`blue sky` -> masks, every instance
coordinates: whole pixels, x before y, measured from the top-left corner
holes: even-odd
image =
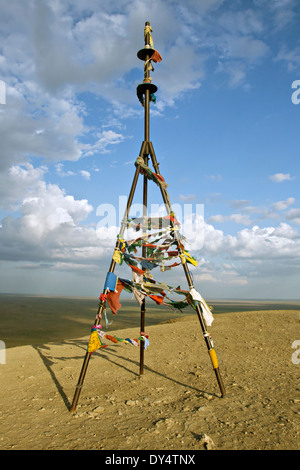
[[[119,197],[128,195],[135,169],[134,165],[144,137],[143,109],[136,97],[136,86],[143,81],[143,64],[135,55],[144,45],[143,34],[145,21],[152,22],[154,46],[163,58],[162,63],[154,64],[153,81],[158,87],[156,104],[151,104],[150,137],[173,204],[177,207],[202,207],[205,213],[200,235],[187,246],[199,260],[198,267],[192,269],[195,285],[205,298],[299,299],[300,234],[299,159],[300,91],[300,4],[295,0],[254,0],[250,1],[202,0],[153,0],[150,4],[144,1],[48,0],[2,0],[0,7],[0,78],[5,89],[0,106],[1,135],[0,170],[0,292],[64,295],[99,296],[114,248],[116,227],[101,233],[99,208],[108,203],[119,210]],[[178,269],[171,271],[168,281],[185,286],[184,274]],[[158,189],[150,187],[152,202],[160,202]],[[138,186],[135,202],[141,202],[142,192]]]

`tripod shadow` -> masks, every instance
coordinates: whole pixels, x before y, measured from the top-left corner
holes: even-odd
[[[42,346],[33,345],[32,347],[36,350],[49,373],[53,382],[55,385],[66,407],[69,409],[71,404],[65,392],[63,385],[59,381],[53,369],[53,365],[56,364],[56,361],[66,361],[70,359],[65,357],[55,357],[46,355],[43,350],[51,349],[49,347],[44,345]],[[80,341],[66,341],[68,342],[59,343],[60,345],[65,344],[70,344],[78,346],[81,349],[85,349],[84,346],[87,342],[81,341],[83,344],[81,347]],[[77,357],[72,357],[72,359],[79,359],[83,356],[75,356]]]
[[[52,380],[55,385],[58,392],[62,398],[63,402],[69,411],[71,404],[62,384],[58,379],[52,367],[59,361],[69,361],[70,359],[75,360],[83,359],[82,355],[70,357],[55,357],[47,355],[43,350],[51,349],[47,346],[43,345],[44,346],[33,346],[39,355],[50,375]],[[131,359],[127,357],[115,350],[111,347],[103,349],[92,354],[96,358],[100,358],[122,369],[136,378],[140,377],[139,370],[139,361]],[[144,364],[144,369],[145,371],[156,375],[171,382],[172,383],[199,393],[208,393],[208,392],[200,389],[169,376],[164,373],[154,369]],[[73,345],[77,347],[81,350],[86,351],[86,341],[68,341],[63,343],[59,343],[60,345],[65,344]],[[211,393],[212,396],[217,397],[217,395]],[[136,372],[134,371],[134,367],[136,367]]]
[[[136,377],[140,377],[140,374],[138,372],[134,372],[131,368],[126,367],[118,362],[116,359],[121,358],[129,364],[136,366],[137,370],[139,370],[139,362],[125,357],[118,354],[114,351],[105,349],[101,355],[102,359],[104,359],[115,365],[124,369],[129,372]],[[201,390],[190,385],[180,381],[148,366],[144,364],[144,370],[154,374],[167,380],[175,384],[191,390],[195,391],[199,393],[208,393]],[[218,396],[214,394],[210,394],[213,396]]]

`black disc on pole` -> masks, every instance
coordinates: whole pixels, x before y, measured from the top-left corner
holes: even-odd
[[[137,56],[140,60],[145,61],[148,55],[148,58],[151,58],[155,51],[154,49],[150,48],[145,48],[138,51]]]

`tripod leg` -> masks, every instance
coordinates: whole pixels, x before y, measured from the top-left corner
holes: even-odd
[[[212,343],[210,335],[207,332],[206,324],[203,315],[201,307],[198,303],[196,309],[199,320],[210,357],[217,380],[221,392],[221,396],[224,397],[225,395],[225,389],[220,373],[218,363],[217,356]],[[173,213],[171,205],[167,191],[161,186],[160,188],[163,200],[169,215]],[[149,151],[154,168],[156,173],[160,174],[159,170],[159,166],[157,162],[155,153],[153,147],[152,142],[149,142]],[[186,263],[182,264],[190,290],[193,288],[193,282],[188,268]],[[181,242],[175,229],[174,231],[174,236],[177,241],[178,250],[179,254],[183,255],[183,251],[181,246]],[[172,227],[174,226],[172,221],[170,221]]]
[[[127,225],[127,220],[130,209],[133,199],[141,167],[137,166],[133,181],[128,199],[127,205],[122,222],[119,235],[119,238],[116,243],[116,250],[120,245],[120,240],[123,236]],[[87,351],[85,355],[82,367],[78,381],[75,391],[72,404],[69,412],[74,412],[76,409],[86,374],[90,359],[91,354]],[[96,318],[94,325],[99,325],[105,308],[105,301],[101,301],[98,310]],[[115,268],[116,261],[113,258],[108,272],[113,272]],[[141,153],[145,148],[144,142],[141,149]],[[106,294],[107,290],[102,293]]]
[[[74,412],[76,409],[85,377],[89,363],[91,355],[92,354],[87,351],[85,355],[82,367],[77,385],[75,389],[75,391],[72,403],[70,410],[70,412]],[[96,318],[94,325],[96,325],[100,323],[103,312],[105,308],[105,301],[102,301],[99,305],[99,306]]]
[[[87,352],[86,353],[79,378],[78,383],[76,387],[71,407],[70,408],[70,412],[75,412],[83,384],[88,366],[91,354],[92,353]]]
[[[207,346],[208,351],[217,380],[221,394],[222,397],[224,397],[226,393],[219,369],[219,367],[216,353],[212,342],[211,337],[206,330],[206,327],[201,308],[199,304],[197,304],[196,309],[199,320],[202,330],[204,337],[205,342]]]
[[[147,215],[147,191],[148,187],[147,184],[148,180],[146,175],[144,175],[143,188],[143,219],[144,223],[143,230],[143,235],[145,235],[147,231],[148,224]],[[145,332],[145,324],[146,304],[145,297],[142,302],[141,309],[141,320],[140,322],[141,332]],[[144,358],[145,344],[142,340],[140,343],[140,375],[143,375],[144,371]],[[144,245],[142,248],[142,256],[145,258],[147,255],[147,249]],[[144,155],[144,161],[147,166],[148,164],[148,155]]]

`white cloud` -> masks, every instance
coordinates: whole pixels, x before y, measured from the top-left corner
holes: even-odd
[[[239,224],[246,225],[250,225],[251,221],[248,215],[236,214],[232,214],[228,216],[224,216],[220,214],[218,214],[210,217],[208,221],[209,222],[214,223],[212,222],[222,223],[228,221],[230,221]]]
[[[87,258],[99,255],[98,240],[94,229],[81,225],[82,221],[88,216],[93,209],[86,199],[76,200],[72,195],[67,195],[58,186],[40,181],[31,195],[24,198],[20,207],[20,216],[16,217],[8,216],[3,219],[0,234],[1,245],[0,254],[2,260],[27,260],[40,262],[61,259],[68,261]]]
[[[32,91],[28,89],[27,84],[23,82],[21,92],[22,96],[12,97],[8,89],[7,100],[7,105],[4,112],[0,114],[1,159],[0,170],[4,170],[13,164],[26,163],[30,156],[43,157],[50,161],[69,160],[77,161],[82,154],[83,146],[78,139],[87,130],[80,115],[81,109],[73,100],[72,96],[60,99],[48,96],[39,89],[35,90],[35,95],[31,102]]]
[[[285,173],[278,173],[269,176],[269,179],[277,183],[279,183],[285,181],[290,181],[294,179],[289,173],[283,174]]]
[[[173,106],[175,103],[176,99],[180,98],[182,94],[191,90],[195,90],[201,86],[201,80],[204,76],[204,60],[201,55],[194,50],[194,47],[189,44],[182,43],[182,41],[177,40],[173,46],[169,49],[164,61],[161,64],[159,72],[159,86],[161,98],[157,104],[157,108],[160,110],[164,109],[164,105]],[[180,63],[180,67],[178,67],[179,61]]]
[[[300,209],[291,209],[287,212],[286,217],[286,219],[291,221],[297,224],[300,224]]]
[[[294,204],[295,200],[296,199],[292,197],[288,197],[285,201],[279,201],[272,204],[272,209],[274,209],[276,211],[281,211],[287,209],[290,205]]]
[[[294,258],[300,261],[299,251],[300,243],[300,238],[291,238],[291,233],[295,233],[291,228],[286,225],[280,224],[279,229],[275,227],[270,227],[260,228],[257,226],[241,230],[236,236],[227,235],[224,239],[224,252],[229,254],[232,259],[239,259],[244,258],[262,260],[266,259],[271,260],[285,259],[285,260]],[[291,230],[288,232],[288,228]]]
[[[251,220],[250,220],[248,215],[236,214],[231,214],[228,218],[229,221],[232,221],[238,224],[249,225],[251,224]]]
[[[228,32],[236,34],[241,34],[245,36],[252,34],[258,34],[264,32],[264,26],[261,12],[257,10],[255,11],[252,9],[247,9],[242,11],[231,11],[229,10],[221,14],[218,23]]]
[[[279,274],[287,265],[300,267],[300,238],[298,232],[289,224],[282,222],[276,227],[267,227],[261,228],[257,226],[242,229],[235,235],[227,235],[222,231],[217,229],[212,225],[208,223],[204,223],[204,243],[197,244],[197,240],[193,240],[189,247],[190,251],[196,254],[197,258],[202,257],[202,259],[195,271],[195,275],[201,273],[210,275],[215,279],[224,280],[225,271],[227,272],[226,279],[242,284],[246,284],[246,279],[255,271],[257,277],[264,275],[269,272],[270,276],[274,276],[274,260],[276,264]],[[297,212],[291,214],[291,216],[300,219],[299,209]],[[290,276],[295,272],[291,267]],[[215,262],[212,264],[208,263],[211,259]]]
[[[214,175],[207,175],[206,178],[207,178],[214,181],[221,181],[222,179],[222,175],[218,174]]]
[[[223,215],[219,214],[211,216],[208,220],[209,223],[223,223],[225,221],[225,217]]]
[[[227,56],[234,59],[242,59],[251,64],[264,57],[268,53],[268,48],[266,44],[261,40],[254,38],[250,36],[235,36],[231,35],[226,37],[225,38],[225,43],[227,48],[225,57]]]
[[[243,207],[248,206],[252,203],[251,202],[250,200],[239,200],[241,199],[237,200],[229,201],[230,206],[231,206],[236,209],[245,208]]]
[[[215,276],[210,273],[200,273],[202,274],[197,274],[193,276],[196,283],[204,283],[202,282],[217,283],[218,281],[218,280]]]
[[[275,202],[270,204],[270,208],[264,205],[258,206],[251,206],[251,201],[245,200],[228,201],[229,205],[235,209],[239,209],[239,213],[227,215],[218,214],[210,216],[207,223],[219,223],[232,222],[248,226],[257,224],[268,219],[279,220],[284,216],[286,220],[290,220],[298,224],[298,209],[293,209],[287,212],[285,212],[289,207],[295,203],[295,197],[289,197],[285,200]],[[252,218],[249,218],[251,214]]]
[[[97,133],[97,141],[93,144],[84,144],[84,152],[85,156],[89,156],[94,154],[98,152],[103,153],[109,153],[110,151],[109,146],[118,144],[122,142],[125,138],[122,134],[109,130],[107,131],[105,130],[100,133]]]
[[[293,49],[289,49],[286,45],[280,47],[280,49],[275,59],[275,61],[282,61],[286,63],[289,71],[293,71],[299,69],[300,65],[300,47],[298,46],[294,47]]]
[[[80,173],[84,179],[89,180],[90,180],[91,175],[90,172],[89,172],[85,170],[80,170]]]
[[[71,176],[75,176],[76,174],[75,172],[70,170],[66,171],[65,172],[63,163],[59,163],[55,165],[56,171],[58,175],[62,177]]]
[[[190,194],[186,195],[180,194],[179,196],[179,200],[183,201],[184,202],[189,202],[196,199],[196,198],[195,194]]]
[[[0,173],[0,207],[5,210],[17,210],[20,204],[20,201],[39,190],[43,184],[42,179],[47,171],[47,167],[43,166],[35,169],[31,163],[27,163],[23,165],[12,165],[11,167]]]
[[[85,170],[79,170],[78,172],[70,171],[72,170],[65,171],[64,169],[64,165],[61,163],[55,165],[57,175],[58,175],[61,177],[76,176],[77,174],[81,175],[84,179],[89,180],[90,180],[91,174],[89,171]],[[94,169],[94,171],[101,171],[98,169]]]

